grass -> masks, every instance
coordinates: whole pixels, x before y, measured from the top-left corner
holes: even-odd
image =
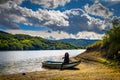
[[[110,62],[104,58],[98,58],[98,62],[105,64],[110,64]]]
[[[58,77],[56,77],[51,80],[68,80],[64,78],[65,77],[60,76]]]

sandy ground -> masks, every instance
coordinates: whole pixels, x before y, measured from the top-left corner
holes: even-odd
[[[48,69],[44,71],[40,71],[36,72],[26,73],[23,75],[22,73],[18,74],[14,74],[2,76],[0,76],[0,80],[120,80],[120,70],[118,69],[113,68],[111,67],[105,66],[105,65],[98,62],[97,62],[90,60],[82,60],[81,64],[80,64],[74,68],[71,69],[59,70]]]

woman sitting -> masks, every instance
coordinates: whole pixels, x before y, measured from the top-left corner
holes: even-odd
[[[63,56],[64,61],[61,66],[61,71],[64,64],[69,64],[69,54],[70,53],[66,52],[64,58]]]

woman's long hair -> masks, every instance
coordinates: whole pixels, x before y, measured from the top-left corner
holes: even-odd
[[[65,54],[66,55],[64,56],[69,58],[69,53],[67,51]]]
[[[66,52],[64,58],[64,63],[69,63],[69,54],[70,53]]]

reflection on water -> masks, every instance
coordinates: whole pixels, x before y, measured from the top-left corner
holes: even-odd
[[[35,71],[46,70],[41,67],[42,66],[41,62],[48,60],[58,61],[62,61],[62,57],[63,57],[65,52],[68,52],[70,55],[70,57],[75,56],[85,51],[86,50],[43,50],[39,51],[1,51],[0,54],[0,75],[8,74],[17,73],[30,72]]]

